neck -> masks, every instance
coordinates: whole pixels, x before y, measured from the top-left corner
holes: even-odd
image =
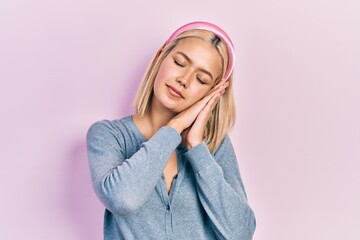
[[[172,112],[167,109],[166,109],[159,105],[156,101],[152,101],[150,111],[142,118],[136,114],[135,113],[134,118],[138,124],[138,128],[142,131],[143,135],[148,139],[158,131],[158,129],[166,125],[176,114],[176,113]]]
[[[176,114],[177,113],[172,112],[165,108],[164,108],[154,97],[152,102],[151,100],[151,110],[150,110],[148,115],[147,116],[149,122],[151,126],[154,131],[152,132],[154,133],[160,128],[163,126],[165,126]]]
[[[147,119],[150,125],[153,130],[153,134],[154,133],[160,128],[168,123],[172,117],[172,115],[160,114],[155,112],[151,112],[147,115]]]

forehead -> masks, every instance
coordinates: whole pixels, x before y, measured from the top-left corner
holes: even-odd
[[[213,73],[212,75],[216,77],[220,75],[222,67],[222,60],[220,55],[214,46],[202,39],[193,37],[181,39],[173,49],[171,52],[174,54],[181,52],[187,55],[196,66],[201,67]]]

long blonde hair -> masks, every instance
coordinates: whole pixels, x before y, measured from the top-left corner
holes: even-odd
[[[164,44],[157,52],[151,61],[145,73],[142,81],[136,95],[134,102],[135,111],[140,117],[144,117],[150,110],[153,93],[154,80],[164,59],[181,39],[193,37],[202,39],[215,47],[222,59],[222,72],[221,76],[224,76],[228,63],[228,56],[226,46],[214,33],[206,30],[193,29],[193,30],[186,31],[177,36],[175,40],[166,45]],[[235,105],[233,93],[233,74],[232,72],[227,81],[229,81],[229,85],[224,93],[220,98],[213,110],[206,127],[204,135],[204,139],[210,151],[214,152],[218,147],[225,136],[235,123]],[[215,81],[214,86],[222,79],[219,78]]]

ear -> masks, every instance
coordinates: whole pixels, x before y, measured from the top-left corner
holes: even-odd
[[[157,60],[160,55],[164,49],[164,48],[166,45],[167,44],[163,44],[163,45],[157,52],[154,60]]]

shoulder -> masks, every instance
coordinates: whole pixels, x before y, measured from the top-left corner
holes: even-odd
[[[106,119],[100,120],[95,122],[90,125],[89,130],[90,131],[103,130],[108,129],[114,131],[121,131],[128,128],[131,123],[132,119],[131,120],[131,115],[127,116],[126,116],[119,119],[110,120]]]
[[[112,120],[105,119],[97,121],[91,124],[87,132],[87,139],[88,141],[94,138],[108,138],[123,139],[127,134],[125,133],[129,132],[129,126],[131,118],[131,116],[127,116],[120,119]]]
[[[218,147],[213,153],[214,155],[218,155],[223,153],[225,152],[229,152],[229,151],[233,152],[234,149],[233,148],[232,142],[228,134],[226,134],[222,140]]]

